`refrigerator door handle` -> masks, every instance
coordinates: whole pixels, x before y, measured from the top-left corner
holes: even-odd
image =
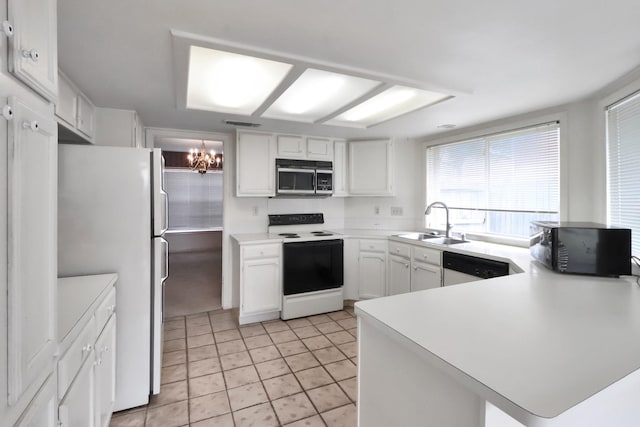
[[[161,252],[162,260],[162,264],[161,281],[165,281],[168,277],[169,271],[169,245],[167,241],[163,238],[161,238],[161,243],[162,247]]]
[[[158,206],[158,214],[160,218],[159,225],[160,229],[156,231],[156,235],[162,235],[166,232],[168,228],[167,220],[168,214],[167,216],[168,210],[168,197],[166,192],[161,189],[158,195],[160,202]]]

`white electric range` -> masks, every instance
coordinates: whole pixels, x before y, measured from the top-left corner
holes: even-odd
[[[283,239],[283,298],[281,318],[288,319],[341,310],[343,307],[343,240],[340,234],[322,230],[324,218],[322,213],[304,214],[269,215],[269,234],[274,238]]]

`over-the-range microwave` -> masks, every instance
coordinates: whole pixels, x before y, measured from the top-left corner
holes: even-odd
[[[549,268],[560,273],[578,274],[614,277],[631,274],[631,230],[629,229],[588,222],[565,222],[533,221],[530,228],[530,250],[532,257]]]
[[[328,161],[319,161],[288,159],[276,159],[276,197],[328,197],[332,195],[333,191],[332,185],[333,177],[332,162]]]

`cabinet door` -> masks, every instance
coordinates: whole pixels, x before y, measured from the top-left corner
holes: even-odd
[[[275,196],[275,146],[273,137],[269,134],[238,132],[237,142],[236,161],[237,196]]]
[[[77,124],[78,130],[90,138],[93,139],[95,132],[95,108],[91,102],[83,95],[78,95],[78,111]]]
[[[9,71],[33,89],[49,100],[55,102],[57,97],[58,85],[57,46],[57,17],[56,0],[8,0],[8,20],[13,29],[13,34],[9,39]]]
[[[372,141],[349,141],[349,165],[348,169],[349,175],[349,191],[351,195],[376,196],[386,196],[393,195],[392,169],[393,163],[392,149],[393,145],[390,140],[376,140]]]
[[[54,427],[58,425],[58,411],[55,376],[55,373],[50,375],[22,415],[20,419],[15,425],[17,427]]]
[[[116,337],[116,316],[114,313],[96,342],[95,349],[96,364],[95,371],[95,427],[107,427],[111,418],[113,407],[115,400],[115,373],[116,359],[115,355]]]
[[[58,117],[64,121],[66,125],[72,128],[76,128],[77,106],[77,93],[63,74],[59,74],[58,101],[55,107],[55,112]]]
[[[90,427],[94,426],[94,363],[95,354],[93,350],[85,361],[64,398],[60,403],[58,409],[59,420],[62,426],[67,427],[73,427],[77,426]]]
[[[327,139],[311,138],[307,138],[307,158],[314,160],[334,161],[333,143],[331,140]]]
[[[388,294],[393,295],[410,292],[410,283],[411,277],[410,262],[408,259],[391,255],[389,258],[389,279],[388,286],[389,290]]]
[[[27,105],[15,97],[10,97],[9,102],[14,115],[8,126],[8,315],[8,397],[10,405],[17,402],[30,384],[45,370],[53,371],[53,358],[56,347],[56,313],[57,241],[57,127],[52,110],[44,106]]]
[[[242,290],[242,300],[241,302],[242,314],[248,314],[264,312],[277,311],[281,310],[281,304],[282,298],[280,264],[279,258],[264,258],[266,259],[243,260],[241,284]]]
[[[334,146],[333,180],[333,196],[339,196],[341,197],[348,196],[347,179],[347,146],[345,141],[335,141]]]
[[[360,298],[373,298],[385,296],[386,286],[386,257],[384,253],[360,252],[359,259],[359,294]]]
[[[306,148],[304,138],[297,136],[277,135],[277,158],[304,158],[306,155]]]
[[[442,283],[442,268],[419,262],[413,262],[411,272],[411,292],[416,291],[440,287]]]

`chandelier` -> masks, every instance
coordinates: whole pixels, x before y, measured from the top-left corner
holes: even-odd
[[[197,171],[201,174],[205,174],[209,168],[218,169],[222,167],[222,154],[217,154],[213,149],[209,152],[206,151],[204,140],[203,139],[200,149],[190,149],[189,154],[187,157],[190,166],[193,171]]]

